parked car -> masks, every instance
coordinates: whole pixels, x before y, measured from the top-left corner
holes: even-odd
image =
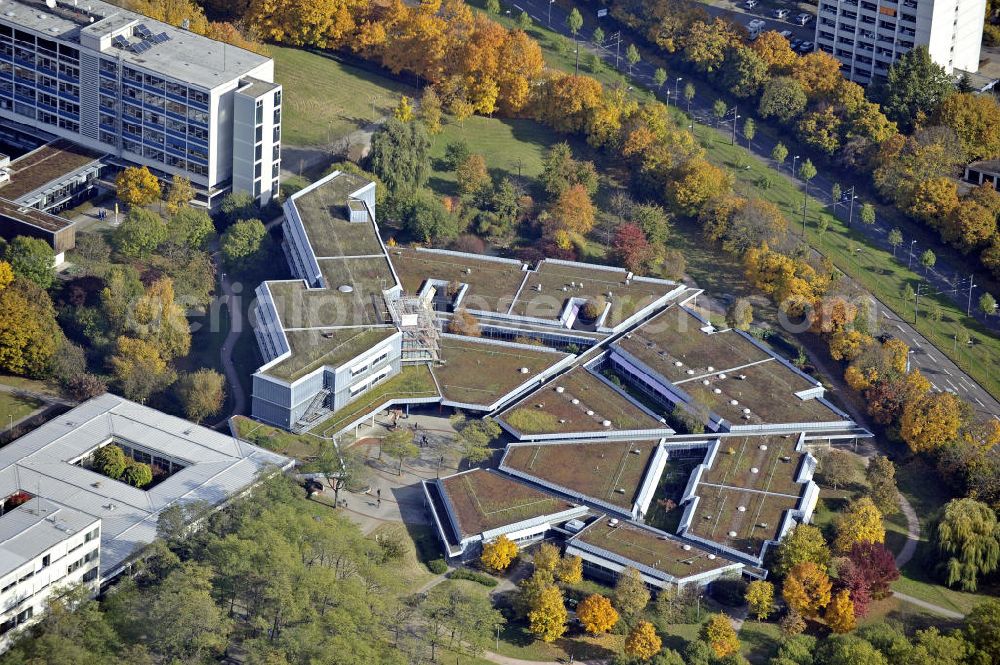
[[[758,2],[758,0],[745,0],[744,5],[747,9],[752,9],[757,6]]]
[[[792,50],[797,50],[800,45],[801,45],[802,41],[801,39],[797,38],[793,38],[790,42],[790,46]]]
[[[781,37],[785,38],[787,40],[791,40],[792,36],[793,33],[789,30],[784,30],[779,33]]]
[[[765,25],[765,21],[758,18],[751,20],[747,23],[747,27],[752,30],[761,28]]]
[[[786,19],[789,15],[789,9],[780,8],[773,10],[773,16],[778,19]]]
[[[812,15],[808,13],[799,13],[796,18],[796,22],[800,25],[805,25],[809,23],[812,19]]]
[[[815,46],[813,42],[809,41],[805,41],[800,44],[798,48],[800,53],[805,54],[813,51]]]

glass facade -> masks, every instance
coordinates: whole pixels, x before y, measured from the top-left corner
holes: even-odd
[[[0,108],[13,111],[29,120],[57,127],[77,134],[80,130],[80,54],[78,49],[4,25],[0,25]]]

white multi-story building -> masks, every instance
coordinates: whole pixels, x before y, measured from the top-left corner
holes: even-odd
[[[5,499],[0,510],[0,653],[4,652],[21,630],[40,618],[51,595],[83,583],[93,594],[98,589],[101,539],[101,519],[39,497],[29,498],[23,491]]]
[[[0,118],[40,129],[107,154],[118,163],[145,165],[164,178],[176,173],[192,179],[200,202],[211,205],[232,189],[251,192],[263,204],[277,193],[280,158],[281,87],[273,82],[273,60],[137,14],[99,0],[6,0],[0,10]]]
[[[840,60],[845,76],[861,84],[884,79],[890,66],[904,54],[917,46],[926,46],[933,61],[942,66],[950,74],[956,70],[975,73],[978,69],[986,0],[833,0],[819,0],[815,41],[818,48],[832,54]]]

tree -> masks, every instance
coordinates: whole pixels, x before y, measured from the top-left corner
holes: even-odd
[[[160,355],[154,344],[141,339],[122,336],[117,339],[115,352],[110,361],[113,373],[121,391],[126,398],[143,403],[153,394],[169,386],[177,377]]]
[[[191,200],[195,198],[195,191],[189,179],[176,174],[172,176],[171,183],[164,200],[165,200],[167,211],[171,216],[176,215],[180,209],[188,207]]]
[[[834,633],[842,634],[849,632],[855,628],[856,622],[853,603],[848,590],[842,589],[834,595],[826,609],[824,615],[824,619],[827,624]]]
[[[73,399],[79,401],[84,401],[107,392],[107,384],[99,377],[93,374],[84,373],[73,377],[66,383],[66,390],[68,395]]]
[[[742,40],[737,28],[728,21],[719,17],[709,23],[699,20],[693,21],[688,30],[688,36],[684,43],[683,50],[683,58],[699,72],[710,74],[719,70],[724,64],[726,54],[730,48],[739,44]]]
[[[92,459],[92,463],[95,469],[102,474],[112,479],[117,480],[121,478],[126,468],[129,461],[120,447],[114,444],[109,444],[100,448],[93,453]]]
[[[925,274],[929,269],[933,268],[936,263],[936,255],[932,250],[928,249],[920,255],[920,264],[923,266]]]
[[[806,561],[795,565],[789,572],[784,582],[782,590],[782,596],[790,609],[806,617],[817,617],[820,611],[830,603],[832,584],[827,573],[816,564],[810,561]]]
[[[857,480],[857,471],[851,454],[844,450],[832,449],[820,455],[819,470],[824,481],[836,490]]]
[[[889,233],[887,239],[893,251],[893,256],[895,259],[897,248],[902,244],[903,240],[902,232],[898,227],[894,227]]]
[[[758,621],[764,621],[773,610],[774,604],[774,587],[772,583],[761,580],[753,580],[747,587],[745,598],[751,612],[754,613]]]
[[[211,218],[206,211],[189,207],[181,207],[167,223],[167,236],[170,241],[193,249],[200,249],[214,233],[214,225]]]
[[[653,80],[657,87],[662,90],[663,86],[666,81],[668,76],[666,70],[661,67],[657,67],[654,71]]]
[[[167,226],[159,215],[142,208],[136,207],[129,211],[122,223],[112,232],[112,244],[117,251],[124,256],[131,258],[145,258],[155,251],[158,246],[167,239],[168,233]]]
[[[873,598],[877,600],[883,599],[891,595],[890,584],[901,577],[895,562],[895,557],[883,544],[864,541],[855,543],[848,554],[848,558],[864,581],[865,591]]]
[[[25,236],[16,236],[3,250],[2,256],[14,275],[23,277],[33,282],[43,289],[48,289],[54,283],[55,277],[53,268],[55,257],[52,247],[42,239]]]
[[[426,86],[420,100],[419,117],[427,129],[428,134],[434,136],[441,133],[442,129],[442,102],[434,86]]]
[[[11,282],[12,272],[6,262],[0,262],[0,284],[7,282],[0,290],[0,371],[17,375],[40,378],[48,372],[53,358],[62,344],[63,335],[56,320],[56,313],[48,293],[34,282],[22,277],[14,277]]]
[[[696,215],[705,203],[722,192],[728,191],[731,186],[731,178],[726,172],[700,157],[690,158],[676,170],[675,178],[667,183],[667,193],[669,200],[680,208],[684,213],[692,216]]]
[[[556,577],[564,584],[576,584],[582,581],[583,573],[583,562],[581,556],[565,556],[559,560],[555,570]]]
[[[870,226],[874,224],[876,220],[876,212],[874,206],[870,203],[867,202],[861,205],[859,218],[862,223],[867,226]]]
[[[256,201],[251,193],[244,191],[232,192],[224,197],[220,206],[220,210],[227,225],[231,224],[241,219],[250,219],[258,217],[259,209]]]
[[[715,119],[715,124],[718,125],[726,115],[729,109],[728,105],[724,99],[716,99],[713,103],[712,114]]]
[[[533,556],[533,563],[535,570],[543,570],[553,574],[560,558],[560,552],[558,547],[548,542],[543,542]]]
[[[691,82],[687,82],[684,87],[683,93],[684,98],[688,105],[688,110],[690,113],[690,106],[696,94],[695,86]]]
[[[228,228],[221,236],[220,245],[223,256],[228,265],[236,267],[247,267],[251,265],[262,256],[267,232],[262,222],[256,218],[247,220],[240,220]]]
[[[808,190],[808,185],[812,178],[816,177],[817,170],[809,158],[805,158],[799,167],[799,177],[806,182],[806,187]]]
[[[413,430],[399,428],[389,433],[383,440],[380,449],[380,459],[383,452],[390,457],[396,458],[398,462],[397,471],[397,475],[401,475],[401,468],[404,460],[418,457],[420,452],[418,447],[413,443],[414,435]]]
[[[788,154],[788,150],[782,142],[778,142],[772,150],[771,157],[780,167],[785,161]]]
[[[526,11],[522,11],[518,18],[518,27],[523,31],[527,32],[531,28],[533,23],[530,14]]]
[[[821,643],[815,655],[815,662],[822,663],[826,665],[887,665],[888,659],[868,641],[854,636],[844,635],[834,635]]]
[[[801,614],[793,610],[789,610],[780,621],[779,625],[781,632],[786,638],[800,635],[807,627],[804,619]]]
[[[745,331],[750,329],[753,319],[753,310],[751,302],[748,298],[736,298],[726,311],[726,324],[732,328]]]
[[[403,227],[410,233],[423,242],[437,242],[451,240],[459,235],[460,230],[458,217],[450,213],[439,198],[426,191],[421,191],[400,204],[400,214]]]
[[[877,455],[870,459],[865,475],[871,489],[870,495],[876,506],[883,515],[889,515],[898,511],[898,492],[895,479],[895,466],[887,456]]]
[[[149,464],[139,462],[132,459],[128,459],[124,470],[121,476],[121,481],[138,488],[142,488],[150,484],[153,479],[152,471]]]
[[[989,293],[983,293],[978,302],[979,311],[986,316],[991,316],[997,312],[997,300]]]
[[[485,8],[487,13],[496,15],[501,13],[501,6],[499,0],[487,0],[485,4]]]
[[[607,632],[613,628],[618,621],[619,615],[612,605],[610,600],[601,594],[593,594],[583,599],[578,605],[576,610],[577,616],[585,630],[594,635]]]
[[[576,75],[579,75],[579,49],[578,34],[584,23],[583,18],[578,9],[574,7],[567,17],[566,24],[574,38],[576,49],[576,62],[575,71]]]
[[[619,612],[628,618],[633,618],[639,615],[647,605],[650,599],[650,594],[638,570],[627,566],[619,575],[614,589],[613,598],[614,603]]]
[[[995,512],[987,505],[969,497],[948,501],[934,532],[935,543],[942,561],[943,576],[948,586],[959,585],[964,591],[975,592],[978,586],[978,579],[997,570],[1000,563],[1000,529]]]
[[[641,56],[634,44],[630,44],[626,52],[626,59],[629,65],[629,75],[631,76],[633,67],[640,62]]]
[[[839,553],[848,553],[855,543],[862,542],[883,543],[885,538],[885,531],[882,521],[882,516],[870,497],[865,496],[851,503],[845,511],[838,524],[834,549]]]
[[[201,423],[205,418],[216,414],[222,409],[225,392],[225,379],[222,374],[207,368],[203,368],[192,373],[182,375],[177,384],[177,392],[187,418],[197,423]]]
[[[473,197],[492,185],[492,181],[489,174],[484,157],[479,154],[473,154],[460,163],[456,170],[456,180],[459,191],[463,196]]]
[[[988,243],[995,234],[997,226],[995,213],[971,199],[965,199],[960,202],[958,206],[953,209],[940,228],[944,240],[955,246],[965,254]]]
[[[647,239],[646,235],[640,227],[633,223],[626,223],[621,225],[616,229],[612,247],[616,261],[630,271],[636,273],[644,273],[647,267],[655,257],[655,250]]]
[[[592,197],[597,192],[598,182],[598,176],[593,163],[588,161],[580,161],[573,158],[572,151],[568,143],[563,142],[553,145],[544,158],[542,172],[540,179],[544,185],[546,193],[553,197],[561,196],[569,187],[581,184]]]
[[[162,584],[158,585],[148,602],[148,625],[156,626],[156,630],[151,632],[149,638],[151,647],[168,661],[175,659],[181,662],[197,662],[221,654],[227,644],[230,625],[212,596],[212,569],[191,561],[185,563],[168,575]]]
[[[1000,140],[993,128],[1000,124],[1000,106],[992,96],[986,95],[962,93],[948,95],[937,108],[935,114],[937,122],[952,129],[959,138],[967,161],[972,161],[1000,157]]]
[[[1000,600],[993,598],[980,603],[966,616],[964,630],[966,638],[984,655],[993,653],[1000,642]]]
[[[775,117],[783,123],[787,123],[797,117],[806,109],[807,97],[802,87],[796,80],[789,77],[782,76],[771,80],[764,85],[758,108],[759,115],[764,118]]]
[[[393,112],[393,118],[403,123],[410,123],[414,118],[414,112],[412,104],[409,97],[405,95],[401,95],[400,99]]]
[[[791,49],[789,41],[776,31],[770,29],[760,34],[749,46],[763,59],[771,74],[788,74],[798,59],[798,55]]]
[[[718,613],[711,615],[701,629],[701,639],[705,640],[710,645],[715,657],[721,659],[739,651],[740,643],[735,630],[729,617],[724,614]]]
[[[529,630],[547,644],[553,642],[565,633],[568,614],[563,601],[562,593],[556,585],[548,585],[541,590],[536,605],[528,612]]]
[[[743,130],[743,134],[748,142],[748,149],[750,151],[751,143],[756,133],[756,127],[754,119],[749,117],[744,121]]]
[[[592,36],[592,42],[599,46],[603,44],[605,37],[605,33],[603,29],[598,25],[593,31]]]
[[[959,398],[948,392],[923,394],[905,405],[900,423],[900,435],[913,452],[930,452],[955,439],[964,421],[963,411]]]
[[[626,637],[624,645],[624,654],[642,661],[647,661],[660,652],[662,645],[662,640],[657,634],[653,625],[647,621],[639,621],[632,629]]]
[[[931,177],[920,181],[913,190],[907,209],[910,214],[923,221],[933,228],[941,229],[946,219],[959,204],[957,185],[951,177]]]
[[[767,65],[763,58],[754,50],[745,46],[739,46],[731,51],[723,66],[723,84],[737,97],[744,98],[757,95],[762,87],[770,78]]]
[[[902,131],[909,132],[913,127],[922,125],[944,99],[955,91],[950,77],[943,68],[932,60],[926,46],[918,46],[902,56],[889,69],[886,82],[882,90],[882,109],[886,116],[897,123]]]
[[[403,122],[394,118],[386,122],[372,138],[371,152],[369,157],[372,171],[384,182],[390,193],[398,195],[412,192],[423,185],[430,171],[430,142],[423,124],[419,122]]]
[[[490,570],[497,572],[503,572],[511,564],[518,554],[518,546],[503,534],[492,541],[484,544],[482,554],[480,559],[483,566]]]
[[[127,167],[120,172],[116,179],[116,187],[118,198],[131,207],[139,207],[146,206],[160,199],[161,189],[159,181],[146,167]]]
[[[585,235],[593,228],[595,221],[595,209],[588,192],[581,183],[570,187],[563,192],[553,204],[550,210],[550,220],[546,228],[546,233],[549,237],[556,238],[558,232],[581,235]]]

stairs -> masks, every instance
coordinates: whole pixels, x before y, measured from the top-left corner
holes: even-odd
[[[301,433],[332,411],[326,405],[326,399],[330,395],[330,391],[326,389],[321,389],[314,397],[307,408],[302,415],[292,426],[291,431],[297,434]]]

